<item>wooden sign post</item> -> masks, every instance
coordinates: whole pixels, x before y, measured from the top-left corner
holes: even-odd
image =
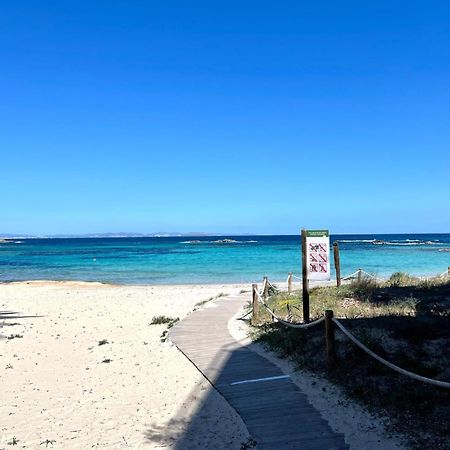
[[[337,287],[341,287],[341,278],[340,263],[339,250],[339,246],[337,241],[336,240],[333,244],[334,255],[334,259],[336,274],[336,279]]]
[[[287,281],[288,289],[288,293],[291,294],[292,292],[292,272],[289,272]]]
[[[310,321],[309,288],[309,280],[322,282],[330,280],[330,255],[329,230],[308,230],[302,229],[301,233],[302,247],[302,271],[303,293],[303,310],[304,322],[307,323]]]
[[[303,314],[303,319],[304,323],[309,323],[310,319],[309,294],[309,288],[308,277],[307,264],[306,229],[301,229],[302,263],[302,292]]]
[[[252,284],[252,324],[257,324],[259,319],[259,304],[258,300],[257,291],[258,287],[257,284]]]
[[[326,344],[327,366],[329,370],[333,369],[336,365],[335,337],[334,331],[333,314],[333,310],[325,310],[325,322]]]
[[[268,277],[266,276],[264,277],[263,278],[263,296],[265,299],[268,298],[269,294],[269,288]]]

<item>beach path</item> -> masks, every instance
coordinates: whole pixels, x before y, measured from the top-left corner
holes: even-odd
[[[228,322],[250,298],[249,292],[237,295],[222,297],[212,302],[202,309],[194,312],[171,329],[170,338],[186,357],[197,367],[216,389],[226,399],[242,418],[251,436],[255,440],[258,449],[315,449],[348,449],[342,434],[335,433],[316,409],[309,403],[305,394],[276,365],[235,340],[231,335],[228,328]],[[201,418],[201,410],[197,413]]]

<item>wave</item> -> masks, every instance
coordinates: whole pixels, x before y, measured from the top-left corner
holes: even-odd
[[[401,246],[410,246],[429,245],[440,245],[439,242],[433,241],[425,241],[413,240],[409,241],[407,240],[405,241],[389,241],[383,242],[384,245]]]
[[[431,245],[442,245],[439,240],[434,240],[422,241],[415,239],[395,240],[389,241],[385,241],[378,239],[357,239],[353,240],[349,239],[347,240],[339,240],[340,243],[370,243],[374,245],[400,246],[408,246]]]
[[[259,242],[255,240],[250,240],[242,241],[231,239],[221,239],[212,241],[200,240],[194,240],[182,241],[181,244],[241,244],[251,243],[255,243]]]
[[[241,241],[238,241],[230,239],[224,239],[220,240],[211,241],[201,240],[195,240],[183,241],[180,243],[185,244],[228,244],[241,243]]]
[[[426,243],[424,242],[400,242],[394,241],[390,242],[388,241],[386,242],[382,242],[381,245],[398,246],[413,246],[426,245]]]
[[[353,239],[350,239],[346,240],[339,240],[339,242],[344,243],[371,243],[375,241],[375,239],[357,239],[351,240]]]

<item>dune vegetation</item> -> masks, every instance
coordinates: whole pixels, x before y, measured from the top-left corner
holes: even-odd
[[[450,356],[448,352],[450,341],[450,278],[419,279],[403,273],[395,273],[385,283],[366,278],[337,287],[320,287],[312,289],[310,293],[311,320],[322,317],[324,310],[331,309],[344,326],[348,329],[365,345],[380,356],[405,369],[423,376],[443,381],[450,381]],[[365,404],[375,414],[386,415],[392,419],[389,428],[392,432],[398,431],[408,436],[408,444],[413,448],[450,448],[450,427],[447,419],[450,414],[450,391],[413,380],[395,372],[379,363],[349,341],[340,331],[336,330],[337,367],[332,370],[327,369],[325,355],[324,324],[304,330],[289,328],[272,320],[268,312],[261,308],[259,322],[252,327],[253,337],[294,362],[298,368],[321,374],[342,387],[348,396]],[[269,297],[267,302],[277,315],[293,322],[302,322],[301,292],[288,293],[280,292]]]

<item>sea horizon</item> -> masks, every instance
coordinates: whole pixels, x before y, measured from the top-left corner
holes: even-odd
[[[181,233],[173,232],[142,233],[136,232],[116,232],[76,234],[65,233],[51,234],[26,234],[0,233],[0,239],[80,239],[87,238],[94,239],[146,237],[156,238],[177,237],[231,237],[254,236],[300,236],[301,229],[298,234],[288,233],[224,233],[192,232]],[[340,233],[330,233],[330,236],[365,236],[369,235],[378,236],[392,236],[413,235],[417,236],[424,235],[446,235],[450,233],[446,232],[414,232],[410,233],[406,232],[386,233],[388,232],[378,233],[359,233],[344,232]]]

